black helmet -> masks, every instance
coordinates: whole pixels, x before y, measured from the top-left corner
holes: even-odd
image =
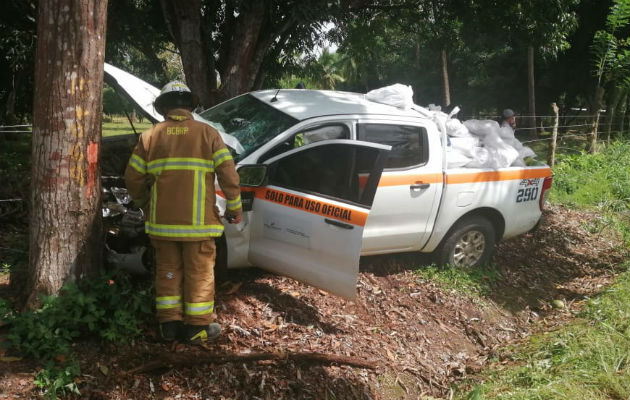
[[[154,100],[154,107],[160,114],[165,115],[170,110],[176,108],[182,108],[193,109],[193,100],[191,91],[183,82],[177,81],[173,81],[166,84],[162,89],[159,96]]]

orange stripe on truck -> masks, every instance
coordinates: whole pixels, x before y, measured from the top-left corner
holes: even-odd
[[[305,197],[282,191],[266,188],[261,188],[255,191],[255,197],[261,199],[304,211],[359,226],[364,226],[366,222],[368,214],[358,210]]]
[[[434,174],[412,175],[382,175],[378,185],[379,187],[384,186],[396,186],[409,185],[423,183],[441,183],[443,178],[441,173],[432,173]]]
[[[365,226],[368,214],[359,210],[301,196],[295,194],[264,187],[257,188],[241,187],[241,192],[255,192],[255,198],[276,203],[285,206],[305,211],[314,214],[359,226]],[[223,191],[217,191],[216,194],[224,198]]]
[[[527,169],[504,171],[489,171],[472,173],[452,174],[447,174],[446,181],[447,184],[455,184],[481,182],[500,181],[526,179],[541,178],[548,177],[552,175],[550,168],[541,168],[539,169]]]
[[[540,178],[548,177],[552,175],[550,168],[542,168],[538,169],[525,169],[505,171],[491,171],[451,174],[446,174],[446,184],[456,184],[482,182],[501,181]],[[433,174],[413,175],[383,175],[380,180],[378,187],[393,186],[399,186],[426,183],[441,183],[443,178],[441,173],[431,173]]]

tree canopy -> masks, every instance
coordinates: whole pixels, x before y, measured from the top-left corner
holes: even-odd
[[[306,82],[310,88],[331,88],[363,92],[395,82],[413,85],[417,103],[443,103],[447,83],[452,103],[462,106],[467,114],[509,106],[521,112],[527,108],[526,48],[533,45],[538,58],[535,66],[537,95],[536,102],[545,108],[554,100],[562,107],[587,107],[597,85],[597,76],[593,73],[596,54],[615,53],[605,57],[605,73],[601,74],[602,85],[616,86],[606,92],[606,102],[611,95],[618,104],[627,96],[623,78],[628,76],[624,55],[627,51],[628,29],[612,29],[607,17],[612,6],[627,10],[629,0],[570,0],[499,3],[489,0],[353,0],[321,1],[267,0],[256,2],[237,0],[119,0],[108,4],[106,61],[132,73],[159,87],[171,79],[185,79],[198,96],[201,105],[208,106],[247,91]],[[37,2],[9,0],[0,19],[0,48],[5,56],[0,61],[0,108],[2,121],[29,120],[32,108],[33,48]],[[332,42],[334,49],[324,51]]]

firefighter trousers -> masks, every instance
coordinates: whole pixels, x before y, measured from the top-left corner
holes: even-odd
[[[214,272],[215,257],[216,251],[214,239],[195,241],[173,241],[152,239],[152,244],[156,252],[156,314],[160,323],[171,321],[182,321],[186,324],[193,325],[206,325],[214,321],[214,295],[215,291]]]

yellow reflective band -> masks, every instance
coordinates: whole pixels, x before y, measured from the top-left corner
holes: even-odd
[[[240,193],[237,198],[232,200],[227,200],[226,205],[227,209],[232,211],[235,210],[236,210],[242,207]]]
[[[145,222],[145,229],[146,233],[154,236],[171,237],[203,238],[204,237],[218,237],[222,235],[224,229],[222,225],[176,225],[158,224],[151,222]]]
[[[153,183],[152,188],[152,193],[150,203],[150,222],[154,223],[156,220],[156,213],[157,193],[157,180]]]
[[[199,303],[185,303],[185,314],[190,315],[200,315],[211,314],[214,309],[214,302],[203,302]]]
[[[214,164],[215,168],[217,168],[224,162],[228,160],[232,160],[232,156],[227,148],[223,148],[214,153],[213,156]]]
[[[192,196],[193,200],[192,211],[192,225],[201,225],[199,218],[199,209],[198,211],[199,203],[199,196],[200,198],[199,189],[199,181],[198,177],[199,171],[194,174]]]
[[[169,309],[181,307],[181,296],[166,296],[162,297],[156,297],[156,309]]]
[[[165,158],[153,160],[147,164],[147,171],[153,174],[158,174],[165,170],[199,170],[207,172],[214,172],[214,163],[212,160],[208,160],[197,158],[186,158],[181,157],[177,158]]]
[[[132,154],[131,159],[130,157],[129,165],[137,171],[142,174],[146,174],[147,172],[147,164],[142,158],[135,154]]]
[[[203,329],[190,339],[190,341],[194,341],[194,340],[198,339],[203,342],[205,342],[207,339],[207,333],[206,329]]]
[[[200,183],[199,188],[201,196],[200,201],[200,211],[198,216],[200,225],[205,223],[205,219],[206,187],[206,176],[204,171],[198,171]]]
[[[202,225],[205,220],[205,193],[206,189],[205,180],[205,172],[201,171],[196,171],[194,179],[193,188],[193,214],[192,221],[193,225]]]

